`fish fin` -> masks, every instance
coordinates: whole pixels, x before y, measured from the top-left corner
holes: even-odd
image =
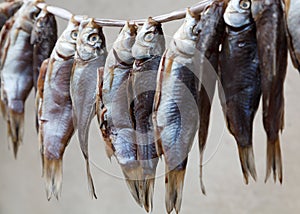
[[[165,181],[166,189],[165,201],[166,209],[168,213],[171,213],[174,208],[177,214],[178,213],[179,213],[181,207],[182,197],[182,193],[183,189],[185,172],[187,170],[172,170],[166,173]]]
[[[282,156],[281,154],[280,141],[278,137],[275,141],[275,142],[268,140],[267,147],[267,152],[266,169],[266,173],[265,182],[267,182],[267,181],[270,176],[272,170],[273,170],[273,174],[274,182],[276,182],[277,176],[279,181],[282,185],[283,178],[282,167]]]
[[[206,195],[206,192],[203,180],[203,158],[207,140],[209,126],[211,107],[211,103],[214,92],[214,90],[211,92],[207,92],[203,85],[201,85],[201,88],[199,94],[199,99],[198,108],[199,112],[200,122],[198,133],[199,152],[200,154],[200,180],[201,190],[204,195]],[[208,93],[210,93],[211,99],[208,94]],[[209,80],[204,80],[207,81]]]
[[[204,150],[203,150],[201,151],[200,152],[200,182],[201,190],[203,195],[206,195],[206,191],[205,186],[203,180],[203,162]]]
[[[92,197],[93,198],[97,199],[97,198],[93,181],[90,169],[89,161],[88,146],[88,131],[87,131],[90,125],[91,124],[87,124],[84,128],[83,131],[79,126],[78,131],[78,136],[80,144],[81,149],[83,153],[86,163],[87,176],[88,180],[88,186],[90,194]]]
[[[41,111],[41,101],[43,98],[44,84],[46,76],[49,60],[49,58],[43,61],[41,65],[39,74],[37,82],[37,91],[35,99],[35,103],[36,119],[36,124],[37,134],[39,131],[39,115],[41,115],[42,114],[38,112]]]
[[[163,77],[163,73],[165,69],[166,56],[167,52],[168,51],[165,51],[161,59],[161,61],[158,69],[157,80],[156,92],[155,93],[153,105],[153,110],[152,119],[154,130],[155,141],[155,145],[158,157],[162,157],[161,156],[163,153],[162,142],[161,144],[160,134],[162,130],[162,128],[158,126],[157,121],[157,112],[160,104],[161,94],[162,85]]]
[[[6,105],[1,99],[0,102],[0,108],[1,114],[3,118],[6,118]]]
[[[61,193],[62,185],[62,172],[63,174],[62,167],[62,159],[49,159],[45,156],[44,155],[43,162],[43,175],[45,179],[45,183],[46,193],[48,201],[51,199],[52,195],[56,197],[57,201],[59,198]]]
[[[101,111],[102,95],[103,80],[104,68],[105,67],[101,67],[96,71],[98,71],[97,78],[97,86],[96,101],[95,106],[96,104],[96,111],[98,122],[99,124],[101,120],[100,119]]]
[[[10,47],[10,38],[8,37],[5,41],[2,54],[1,58],[0,69],[2,69],[5,63],[9,47]]]
[[[251,175],[255,182],[257,178],[255,163],[254,155],[253,150],[252,144],[251,146],[241,147],[243,146],[238,146],[240,161],[245,183],[246,184],[250,183],[249,182],[248,178],[249,174]]]
[[[89,160],[86,160],[86,167],[88,180],[88,184],[89,190],[91,197],[97,199],[97,197],[94,185],[92,176],[90,171]]]
[[[9,109],[7,122],[8,128],[8,135],[12,143],[13,147],[13,151],[15,159],[17,158],[18,149],[22,143],[23,134],[24,126],[24,113],[17,113]]]

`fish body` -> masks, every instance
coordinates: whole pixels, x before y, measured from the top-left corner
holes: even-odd
[[[156,150],[153,129],[153,125],[151,117],[153,112],[153,105],[156,87],[157,74],[161,57],[165,49],[165,40],[162,29],[161,24],[149,18],[137,35],[135,43],[132,49],[133,56],[135,59],[131,77],[132,91],[132,106],[136,132],[135,138],[137,145],[137,158],[141,165],[142,169],[140,189],[141,200],[142,204],[147,212],[153,208],[152,201],[154,188],[156,169],[158,162],[158,154]]]
[[[135,133],[132,113],[130,110],[130,80],[130,74],[133,67],[134,59],[132,55],[132,49],[137,33],[137,26],[126,23],[119,35],[108,55],[105,65],[102,78],[103,79],[102,86],[99,84],[101,93],[101,97],[98,101],[98,107],[97,111],[98,119],[100,123],[100,127],[106,146],[107,153],[110,158],[113,154],[115,156],[123,172],[129,189],[132,195],[139,205],[140,203],[140,197],[137,190],[139,187],[137,172],[140,170],[140,166],[137,160],[137,151],[135,141]]]
[[[282,158],[280,144],[279,132],[283,130],[284,126],[284,84],[287,67],[287,40],[285,32],[285,23],[283,10],[280,0],[264,0],[262,1],[252,0],[252,14],[256,23],[257,33],[259,64],[261,72],[261,83],[263,107],[263,121],[264,127],[267,137],[267,151],[266,176],[265,181],[267,181],[272,171],[274,180],[278,177],[278,179],[281,183],[283,179],[282,166]]]
[[[5,111],[8,129],[8,133],[9,137],[12,142],[15,158],[17,155],[18,148],[22,141],[24,125],[24,105],[33,85],[32,64],[33,52],[33,48],[30,43],[31,30],[32,30],[35,18],[41,10],[36,6],[37,2],[33,1],[30,1],[23,4],[14,17],[15,21],[9,32],[9,35],[4,44],[5,48],[2,53],[1,74],[1,100],[5,106]]]
[[[261,75],[259,66],[255,25],[251,15],[251,2],[248,0],[231,0],[224,14],[226,26],[226,34],[222,46],[222,50],[220,56],[220,81],[221,79],[220,89],[224,91],[224,96],[221,100],[223,111],[226,118],[227,126],[231,134],[235,137],[238,147],[241,165],[245,183],[248,184],[248,179],[249,173],[256,181],[256,171],[252,143],[253,121],[259,104],[261,93]]]
[[[52,13],[48,13],[45,9],[41,11],[36,20],[31,33],[31,43],[33,46],[33,83],[36,93],[37,89],[37,81],[39,74],[41,66],[44,60],[49,58],[57,40],[57,26],[55,17]],[[38,109],[36,109],[36,128],[38,132]]]
[[[72,115],[72,103],[70,93],[70,80],[71,72],[74,60],[79,23],[72,18],[67,27],[59,38],[50,57],[43,88],[43,97],[39,121],[40,125],[39,129],[39,133],[42,146],[43,174],[45,178],[47,197],[49,201],[53,194],[57,199],[61,191],[62,179],[62,161],[64,152],[74,132],[74,129]],[[43,80],[39,79],[38,82],[43,82]],[[40,74],[40,78],[44,76]]]
[[[299,42],[300,34],[300,28],[299,30],[300,22],[300,12],[299,14],[300,8],[300,1],[298,0],[286,0],[285,3],[285,12],[287,28],[287,32],[289,40],[289,47],[290,53],[294,67],[300,72],[300,40]]]
[[[5,25],[6,21],[16,13],[22,5],[24,3],[21,1],[7,1],[0,3],[0,31],[4,25]]]
[[[197,32],[196,27],[199,20],[199,16],[193,14],[188,10],[183,24],[174,35],[169,47],[166,51],[162,58],[157,79],[157,86],[154,101],[154,108],[153,119],[156,147],[159,153],[163,153],[165,158],[166,170],[165,180],[166,190],[165,200],[167,213],[171,213],[173,209],[178,213],[181,207],[183,184],[188,159],[188,155],[193,143],[194,137],[198,128],[199,119],[197,103],[197,99],[199,88],[199,80],[201,75],[199,73],[199,63],[196,48]]]
[[[197,42],[197,50],[199,51],[200,59],[200,72],[202,76],[201,81],[201,86],[198,95],[198,101],[199,115],[200,121],[198,135],[198,139],[200,155],[200,178],[201,188],[204,195],[205,193],[205,189],[204,184],[202,178],[203,177],[202,170],[204,151],[208,134],[208,132],[210,117],[211,107],[215,91],[215,87],[217,79],[218,72],[219,56],[219,47],[222,42],[223,37],[225,30],[225,26],[223,16],[227,3],[226,1],[214,1],[202,12],[200,20],[198,24],[199,31]]]
[[[89,128],[92,120],[95,116],[96,109],[96,98],[97,80],[98,68],[102,67],[104,66],[107,54],[104,34],[101,27],[95,23],[93,19],[89,19],[82,21],[79,30],[79,34],[77,39],[76,52],[71,75],[70,91],[73,107],[73,116],[74,126],[78,131],[78,137],[82,151],[86,160],[87,173],[88,177],[89,187],[92,196],[96,197],[95,191],[89,165],[88,146],[88,140]]]

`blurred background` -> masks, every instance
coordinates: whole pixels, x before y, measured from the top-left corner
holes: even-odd
[[[254,130],[254,148],[258,178],[256,184],[252,180],[248,186],[244,185],[235,141],[226,129],[218,98],[215,96],[212,114],[208,146],[205,154],[204,181],[206,185],[207,196],[201,195],[199,177],[199,158],[197,140],[195,140],[188,165],[183,196],[182,213],[257,213],[297,213],[300,208],[300,166],[300,139],[300,104],[299,100],[300,90],[300,80],[298,72],[293,68],[290,62],[285,87],[286,112],[285,117],[285,128],[281,137],[284,169],[284,180],[283,185],[276,184],[270,179],[268,183],[264,184],[266,149],[266,137],[262,126],[261,107],[255,119]],[[88,190],[84,159],[76,136],[73,137],[65,153],[64,160],[63,188],[60,200],[53,199],[48,203],[44,188],[44,182],[41,176],[41,163],[38,148],[38,141],[35,126],[34,103],[33,92],[26,103],[25,133],[24,142],[19,151],[18,159],[14,160],[12,151],[8,149],[5,123],[1,117],[0,122],[0,214],[40,214],[63,214],[70,213],[74,214],[119,213],[146,213],[134,201],[127,188],[120,171],[119,167],[114,159],[110,162],[105,153],[104,146],[96,119],[92,122],[89,142],[90,158],[93,163],[91,167],[98,197],[98,200],[91,200]],[[76,14],[84,14],[93,17],[123,19],[145,18],[165,13],[194,4],[198,0],[187,0],[183,1],[163,0],[140,1],[128,0],[114,0],[106,1],[102,0],[70,1],[48,0],[48,4],[65,8]],[[153,214],[164,213],[164,163],[160,161],[154,196],[154,205]],[[182,21],[175,21],[162,25],[168,42]],[[120,28],[105,28],[104,31],[106,36],[108,50],[116,37]],[[57,18],[59,27],[60,34],[68,22]]]

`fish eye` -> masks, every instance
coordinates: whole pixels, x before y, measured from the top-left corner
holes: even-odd
[[[99,41],[100,38],[99,35],[95,34],[91,34],[93,35],[89,36],[88,41],[89,39],[89,42],[95,43]]]
[[[153,40],[154,38],[154,33],[153,32],[149,32],[145,34],[144,39],[146,42],[149,42]]]
[[[242,9],[246,10],[250,8],[251,4],[252,3],[248,0],[241,0],[239,4]]]
[[[39,12],[40,11],[35,11],[31,13],[30,16],[31,19],[36,20],[37,16],[38,18]]]
[[[76,40],[78,36],[78,32],[79,31],[75,30],[71,32],[71,35],[72,39]]]

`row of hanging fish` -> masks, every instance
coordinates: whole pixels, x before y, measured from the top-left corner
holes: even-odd
[[[105,38],[102,27],[96,24],[94,19],[86,17],[79,23],[73,16],[58,40],[55,17],[47,12],[47,8],[40,9],[36,6],[41,0],[23,2],[7,2],[0,4],[1,12],[7,19],[0,33],[1,110],[7,125],[8,135],[12,143],[15,156],[22,141],[24,129],[24,107],[26,99],[34,86],[36,94],[36,125],[48,200],[54,195],[58,199],[62,186],[62,171],[64,151],[76,131],[82,152],[86,162],[88,185],[92,197],[97,198],[89,163],[88,138],[91,121],[97,117],[108,158],[115,157],[123,173],[129,190],[136,202],[148,212],[152,210],[156,170],[160,158],[164,155],[165,169],[165,202],[167,212],[179,213],[181,206],[185,174],[188,162],[188,158],[197,130],[200,156],[200,181],[202,192],[206,192],[203,180],[203,158],[207,140],[212,102],[217,84],[220,100],[229,132],[233,135],[237,143],[241,167],[246,185],[250,176],[257,180],[252,138],[253,123],[261,97],[263,104],[263,123],[267,138],[267,162],[265,182],[273,171],[274,180],[283,180],[280,134],[284,125],[284,104],[283,89],[287,66],[287,52],[289,48],[294,66],[299,70],[300,50],[298,23],[300,0],[283,1],[277,0],[216,0],[206,7],[201,14],[196,14],[187,9],[185,18],[167,48],[161,23],[149,18],[138,32],[138,25],[127,22],[120,32],[111,50],[107,53]]]

